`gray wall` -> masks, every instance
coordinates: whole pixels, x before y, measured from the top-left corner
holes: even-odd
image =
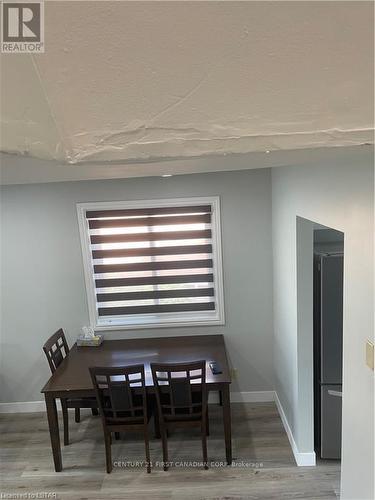
[[[344,275],[343,426],[342,475],[342,499],[373,499],[374,491],[374,373],[365,365],[365,340],[374,336],[374,291],[373,287],[374,257],[373,251],[374,225],[373,159],[371,155],[361,155],[360,149],[353,159],[353,164],[337,162],[317,165],[313,167],[283,167],[272,170],[274,317],[274,347],[275,387],[300,452],[312,452],[312,435],[309,427],[303,388],[313,380],[304,368],[306,349],[309,345],[307,324],[301,325],[300,317],[308,317],[305,298],[309,271],[305,272],[305,285],[300,281],[304,276],[296,276],[306,252],[302,245],[309,244],[312,250],[314,224],[306,225],[297,217],[324,225],[344,232],[345,244]],[[297,240],[302,243],[297,250]]]
[[[47,337],[61,326],[65,328],[70,344],[74,341],[82,326],[89,323],[76,210],[76,202],[144,199],[193,196],[220,195],[221,199],[226,325],[222,327],[203,327],[106,332],[106,338],[217,333],[224,333],[231,363],[238,371],[238,380],[233,383],[233,391],[260,391],[273,389],[272,348],[272,270],[270,169],[255,170],[162,178],[158,177],[126,180],[88,181],[3,187],[2,194],[2,282],[1,402],[33,401],[41,399],[40,389],[49,375],[47,363],[42,354],[41,346]]]

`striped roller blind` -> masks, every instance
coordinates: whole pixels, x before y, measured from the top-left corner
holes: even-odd
[[[214,283],[212,246],[211,205],[160,207],[111,210],[90,210],[86,212],[94,277],[97,309],[98,317],[116,317],[129,315],[208,311],[215,311]]]

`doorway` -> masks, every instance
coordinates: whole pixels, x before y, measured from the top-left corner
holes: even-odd
[[[324,404],[322,409],[328,413],[328,421],[325,414],[321,417],[322,406],[317,406],[321,399],[321,388],[319,384],[320,380],[318,376],[319,371],[318,356],[313,354],[317,350],[315,338],[316,334],[317,312],[314,306],[316,289],[315,282],[317,278],[314,274],[314,261],[317,253],[325,254],[344,253],[344,234],[336,229],[299,216],[296,216],[296,288],[297,310],[297,356],[296,375],[297,381],[295,435],[295,440],[298,451],[299,464],[313,466],[321,459],[321,443],[318,447],[318,431],[324,423],[327,430],[327,423],[332,425],[328,429],[333,428],[339,429],[338,446],[341,451],[341,423],[333,414],[341,416],[341,396],[339,388],[341,378],[334,380],[334,387],[325,388],[331,391],[329,395],[340,407],[337,411],[333,411],[331,405]],[[342,366],[342,351],[340,348],[338,357],[341,361],[335,361]],[[342,321],[341,323],[341,343],[342,341]],[[340,313],[342,316],[342,301]],[[320,415],[319,421],[318,411]]]
[[[313,232],[313,358],[314,402],[314,447],[317,458],[322,459],[341,460],[342,398],[342,373],[343,357],[342,353],[343,341],[343,295],[344,233],[327,227],[315,225]]]

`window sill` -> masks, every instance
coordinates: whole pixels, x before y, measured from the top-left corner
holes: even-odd
[[[117,322],[109,324],[95,325],[94,330],[98,332],[105,331],[127,330],[146,329],[169,328],[189,327],[202,326],[212,326],[225,325],[225,318],[216,318],[214,319],[198,319],[195,321],[190,320],[182,321],[173,321],[157,322],[125,324]]]

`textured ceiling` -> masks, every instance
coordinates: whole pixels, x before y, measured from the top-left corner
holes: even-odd
[[[354,145],[373,142],[373,2],[128,2],[122,1],[92,2],[61,2],[45,2],[45,53],[37,56],[2,54],[2,151],[75,164],[83,162],[122,163],[260,151]]]

